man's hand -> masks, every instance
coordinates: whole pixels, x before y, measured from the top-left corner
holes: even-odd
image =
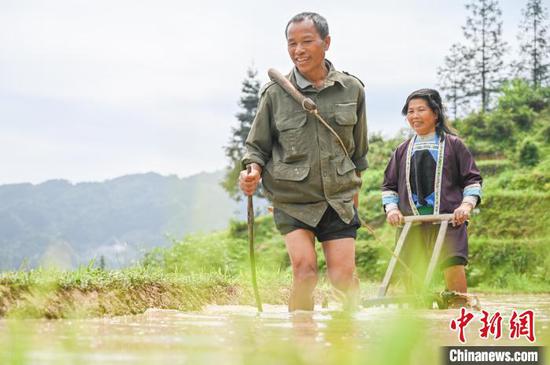
[[[464,223],[470,216],[470,214],[473,208],[472,204],[467,202],[463,202],[459,207],[454,210],[454,215],[452,223],[453,226],[458,226]]]
[[[387,222],[393,226],[395,226],[402,225],[404,222],[404,218],[400,210],[398,209],[393,209],[388,212],[387,211],[386,218]]]
[[[253,195],[261,178],[261,174],[262,170],[261,166],[255,163],[251,163],[251,172],[247,174],[247,170],[241,170],[239,178],[239,185],[241,189],[245,194],[245,195],[249,196]]]

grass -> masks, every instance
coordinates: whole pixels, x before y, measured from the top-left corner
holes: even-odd
[[[170,274],[155,269],[138,268],[116,271],[108,271],[87,267],[72,271],[46,270],[41,269],[24,272],[8,272],[0,275],[0,315],[9,317],[28,318],[70,318],[143,313],[149,307],[184,310],[197,310],[207,303],[217,303],[222,304],[235,302],[241,295],[235,279],[226,275],[213,273],[207,274],[186,275]]]

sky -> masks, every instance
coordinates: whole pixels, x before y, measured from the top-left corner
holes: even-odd
[[[102,181],[127,174],[153,172],[181,177],[222,169],[228,164],[223,148],[229,141],[231,127],[235,126],[242,81],[249,66],[256,67],[261,83],[267,82],[267,69],[273,67],[285,73],[293,67],[286,50],[284,29],[289,18],[300,11],[316,11],[328,19],[332,41],[327,56],[337,69],[349,72],[360,78],[366,85],[368,131],[390,136],[406,125],[400,111],[406,96],[414,89],[437,86],[436,72],[453,42],[463,41],[462,30],[467,13],[462,0],[323,1],[281,0],[274,2],[248,0],[191,2],[163,0],[148,1],[132,0],[0,0],[0,184],[28,182],[37,183],[52,179],[65,179],[73,182]],[[504,39],[509,42],[511,55],[517,54],[516,33],[525,1],[502,0]]]

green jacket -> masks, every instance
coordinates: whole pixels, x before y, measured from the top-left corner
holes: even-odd
[[[327,76],[324,87],[320,90],[316,89],[294,69],[288,77],[295,86],[302,85],[298,89],[315,102],[322,117],[340,136],[351,158],[347,157],[335,136],[312,115],[307,112],[278,85],[272,82],[268,83],[261,91],[261,95],[256,115],[246,142],[246,152],[242,161],[244,166],[254,162],[262,166],[262,182],[266,195],[272,202],[274,207],[311,226],[316,226],[330,204],[346,224],[354,217],[353,198],[361,186],[361,179],[355,172],[365,170],[368,166],[366,156],[368,149],[365,103],[365,95],[362,83],[355,77],[338,71],[327,61],[330,70]]]

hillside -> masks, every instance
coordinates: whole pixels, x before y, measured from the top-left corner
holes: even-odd
[[[223,171],[212,173],[203,173],[185,178],[174,176],[164,176],[154,173],[129,175],[102,182],[89,182],[73,184],[64,180],[52,180],[37,185],[27,184],[13,184],[0,186],[0,270],[34,267],[40,264],[54,263],[62,267],[74,267],[80,264],[86,264],[94,257],[98,263],[102,255],[108,267],[117,267],[129,264],[152,248],[169,244],[170,238],[179,239],[192,232],[204,232],[225,228],[232,217],[244,217],[243,206],[231,200],[219,185]]]

